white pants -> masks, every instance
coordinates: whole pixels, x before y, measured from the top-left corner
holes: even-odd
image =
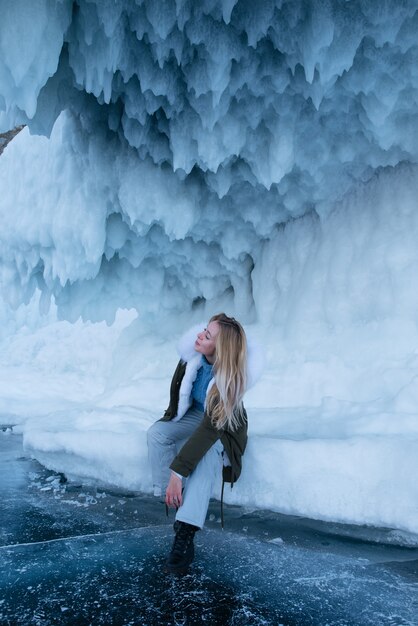
[[[203,419],[203,412],[191,407],[181,419],[175,422],[171,421],[157,421],[149,429],[147,433],[149,458],[154,486],[154,493],[160,493],[164,494],[170,477],[170,471],[169,466],[181,448]],[[221,454],[223,449],[222,443],[218,440],[202,458],[188,478],[184,480],[183,505],[177,510],[176,519],[201,528],[204,526],[210,498],[215,480],[219,477],[222,464]]]

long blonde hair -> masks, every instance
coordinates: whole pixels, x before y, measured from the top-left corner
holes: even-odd
[[[214,366],[214,374],[215,382],[208,393],[206,405],[207,411],[211,417],[212,423],[219,429],[227,427],[230,431],[236,430],[244,420],[244,412],[242,399],[246,389],[247,377],[247,344],[245,332],[240,323],[233,318],[221,313],[211,317],[210,322],[217,322],[220,328],[217,336]]]

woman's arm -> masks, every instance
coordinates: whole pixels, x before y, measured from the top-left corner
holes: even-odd
[[[181,449],[171,464],[169,468],[187,478],[205,454],[220,437],[223,431],[216,428],[212,423],[209,416],[205,413],[203,420]]]

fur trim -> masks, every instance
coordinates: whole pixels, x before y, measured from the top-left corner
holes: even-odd
[[[203,322],[195,325],[186,332],[182,336],[178,342],[177,346],[177,350],[179,355],[182,360],[188,363],[196,354],[200,354],[195,351],[194,344],[196,340],[197,334],[203,330],[206,326],[207,322]]]
[[[179,401],[177,414],[173,419],[173,421],[178,421],[187,411],[190,407],[192,403],[191,399],[192,387],[197,375],[197,373],[201,363],[202,355],[193,350],[194,354],[190,360],[188,360],[184,376],[180,386],[179,395]],[[184,360],[183,355],[181,358]]]

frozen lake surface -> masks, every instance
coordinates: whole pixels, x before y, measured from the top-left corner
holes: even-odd
[[[1,500],[0,561],[0,624],[22,624],[101,624],[105,625],[202,624],[313,626],[385,626],[418,625],[418,548],[413,536],[387,530],[327,523],[235,507],[226,507],[224,533],[219,527],[219,502],[211,503],[207,528],[196,536],[197,556],[190,575],[180,578],[164,575],[160,569],[172,539],[172,518],[166,520],[164,507],[158,500],[142,494],[117,493],[109,489],[72,484],[25,456],[21,446],[21,437],[6,428],[0,437]]]

